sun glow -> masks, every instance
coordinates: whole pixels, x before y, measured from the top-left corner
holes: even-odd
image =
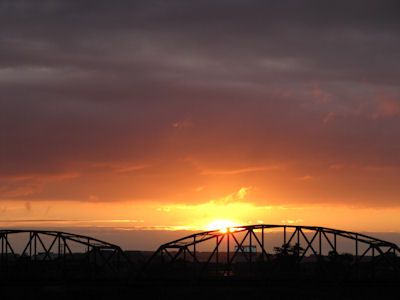
[[[231,227],[235,227],[240,225],[230,220],[216,220],[207,225],[207,230],[218,230],[223,233],[231,232],[235,229]]]

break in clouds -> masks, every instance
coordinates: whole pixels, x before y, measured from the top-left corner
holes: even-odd
[[[248,199],[260,204],[339,203],[368,206],[398,206],[400,193],[400,22],[398,1],[138,1],[66,1],[0,1],[0,198],[4,200],[163,201],[192,203],[217,199],[245,187],[249,189]]]

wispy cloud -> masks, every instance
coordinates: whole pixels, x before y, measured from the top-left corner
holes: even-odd
[[[311,175],[306,175],[304,176],[298,177],[299,180],[304,181],[310,181],[314,179],[315,179],[315,177]]]
[[[211,200],[211,203],[225,204],[234,202],[238,201],[244,201],[248,193],[251,189],[251,187],[242,187],[236,192],[232,193],[220,198],[215,200]]]
[[[7,199],[31,196],[40,193],[48,184],[66,181],[79,177],[81,175],[77,172],[66,172],[68,173],[50,174],[35,174],[23,176],[16,175],[4,176],[0,177],[0,198]]]
[[[123,167],[119,167],[115,168],[115,172],[120,173],[126,173],[138,171],[146,169],[150,167],[150,165],[148,164],[143,164],[141,165],[134,165],[128,166],[130,165]]]
[[[40,225],[44,224],[47,226],[60,226],[58,225],[75,227],[84,226],[103,226],[101,225],[112,227],[118,226],[122,224],[125,226],[139,226],[136,224],[141,224],[145,222],[144,220],[130,219],[106,219],[84,220],[60,219],[1,219],[0,223],[2,223],[6,226],[12,226],[13,224],[26,225]]]
[[[241,168],[233,169],[205,169],[201,171],[201,175],[238,175],[248,173],[258,172],[271,171],[283,170],[286,168],[282,165],[272,165],[268,166],[257,166]]]
[[[139,171],[150,168],[153,165],[149,163],[134,163],[127,161],[125,162],[97,162],[89,164],[83,164],[79,167],[89,172],[93,173],[102,173],[106,172],[115,173],[127,173]]]

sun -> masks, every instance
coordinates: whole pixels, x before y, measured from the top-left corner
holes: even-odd
[[[223,233],[232,232],[233,230],[232,226],[233,227],[239,226],[240,225],[230,220],[225,220],[219,219],[221,220],[215,220],[206,226],[207,230],[218,230]]]

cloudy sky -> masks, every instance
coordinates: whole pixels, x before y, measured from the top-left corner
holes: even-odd
[[[297,223],[363,230],[400,231],[400,107],[400,3],[396,1],[243,1],[236,0],[170,1],[23,1],[0,1],[0,217],[5,226],[15,226],[24,222],[56,226],[57,222],[92,226],[133,226],[137,228],[204,228],[215,220],[229,220],[235,223]]]

